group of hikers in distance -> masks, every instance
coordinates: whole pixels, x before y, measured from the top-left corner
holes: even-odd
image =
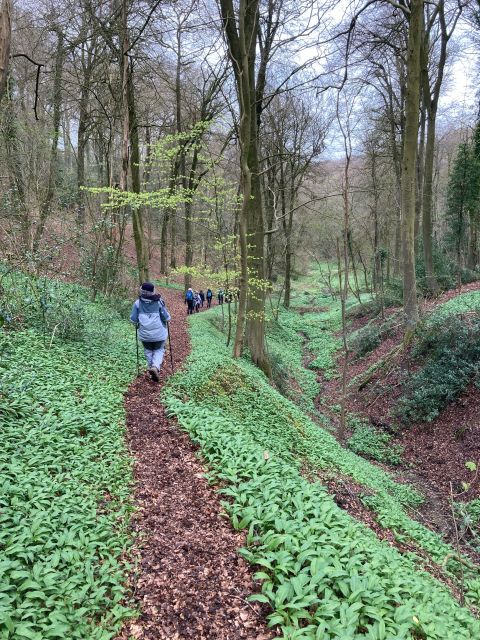
[[[187,306],[187,315],[191,315],[195,312],[199,312],[206,300],[207,308],[211,307],[213,296],[212,289],[208,288],[205,295],[204,290],[195,291],[189,287],[185,295],[185,303]],[[225,296],[223,289],[219,289],[217,295],[218,304],[221,305],[225,302]],[[226,300],[227,302],[231,302],[232,297],[230,294],[230,300]]]
[[[171,317],[160,294],[155,291],[155,285],[150,282],[144,282],[140,287],[138,299],[134,302],[130,318],[136,329],[136,338],[140,340],[144,348],[144,353],[148,368],[148,372],[153,380],[158,382],[160,371],[164,357],[166,340],[169,335],[169,322]],[[212,306],[213,291],[209,287],[205,293],[201,290],[197,292],[190,287],[185,294],[185,302],[187,306],[187,314],[190,315],[199,311],[206,301],[208,309]],[[219,289],[217,295],[218,304],[221,305],[225,302],[232,302],[233,294],[228,292],[226,298],[223,289]],[[137,367],[138,365],[138,347],[137,349]]]

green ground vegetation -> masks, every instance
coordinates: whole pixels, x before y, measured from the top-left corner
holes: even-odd
[[[396,413],[404,422],[415,421],[431,421],[439,415],[440,411],[454,400],[474,381],[478,385],[478,375],[480,371],[480,290],[460,295],[437,307],[428,315],[423,320],[416,330],[412,353],[412,357],[421,363],[420,368],[407,381],[404,393],[396,406]]]
[[[321,394],[321,384],[317,378],[317,371],[326,381],[336,375],[335,358],[342,344],[339,334],[341,328],[340,303],[324,291],[319,290],[315,293],[312,278],[318,277],[318,269],[296,282],[292,295],[293,304],[290,311],[280,307],[275,319],[268,324],[267,333],[269,351],[273,365],[273,376],[277,389],[301,408],[311,414],[322,426],[333,431],[333,426],[315,406],[316,399],[325,406],[328,402]],[[402,449],[391,443],[392,436],[354,415],[348,415],[348,426],[352,433],[347,444],[355,452],[367,458],[391,464],[400,464]],[[357,357],[361,357],[378,346],[383,339],[391,335],[400,319],[395,314],[382,324],[373,319],[364,327],[349,335],[350,348]],[[348,309],[355,308],[358,302],[352,296],[348,301]],[[338,408],[329,404],[328,409],[335,413]],[[331,284],[337,285],[336,278]],[[317,310],[308,311],[309,307]]]
[[[320,388],[315,371],[305,366],[305,339],[300,330],[301,326],[301,319],[297,312],[283,309],[279,313],[277,319],[270,321],[267,326],[267,341],[269,354],[272,362],[273,377],[276,385],[282,394],[297,402],[307,411],[315,411],[314,401],[318,394]]]
[[[210,479],[221,486],[225,498],[224,507],[236,528],[249,530],[244,556],[259,568],[258,577],[262,583],[261,593],[257,598],[271,605],[270,623],[280,625],[285,639],[343,639],[369,638],[373,640],[412,638],[446,639],[451,637],[473,639],[480,633],[480,624],[467,608],[461,607],[444,585],[422,569],[425,556],[454,582],[459,580],[460,567],[455,560],[455,552],[436,535],[409,517],[408,513],[422,498],[408,486],[396,483],[390,475],[340,446],[328,432],[312,422],[298,407],[278,393],[247,360],[232,361],[210,313],[191,318],[192,353],[183,371],[172,378],[164,393],[164,399],[169,409],[200,447],[210,471]],[[363,501],[375,514],[380,525],[393,531],[397,539],[418,548],[418,553],[401,554],[339,508],[323,486],[315,479],[316,475],[351,479],[364,487]],[[474,569],[465,569],[465,594],[468,602],[477,606],[480,601],[480,578]]]
[[[387,338],[393,336],[401,321],[397,313],[387,319],[380,321],[376,319],[370,321],[364,326],[349,334],[349,347],[353,353],[354,357],[361,358],[375,349]]]
[[[43,640],[58,638],[85,640],[106,640],[115,636],[124,618],[132,613],[127,604],[125,584],[126,563],[123,558],[131,540],[129,529],[131,475],[131,463],[124,444],[125,422],[122,396],[135,371],[132,330],[120,316],[114,305],[89,303],[85,289],[46,281],[34,281],[17,273],[3,277],[1,306],[4,326],[0,331],[0,413],[1,435],[0,462],[0,639]]]
[[[403,450],[400,445],[391,444],[392,435],[373,426],[365,419],[359,416],[352,414],[348,414],[347,419],[347,426],[352,433],[347,442],[349,448],[356,453],[370,459],[394,465],[400,464]]]
[[[314,402],[322,389],[317,379],[318,372],[326,379],[330,379],[335,373],[335,355],[341,346],[341,341],[337,334],[341,329],[341,320],[338,312],[339,302],[333,299],[326,286],[319,286],[320,267],[314,267],[308,275],[296,280],[291,293],[291,308],[287,310],[279,303],[278,296],[282,296],[283,288],[281,282],[277,282],[275,292],[271,295],[270,306],[267,305],[267,320],[266,327],[268,352],[272,362],[273,377],[277,387],[282,394],[297,403],[303,410],[315,414],[317,418],[323,419],[315,409]],[[331,282],[332,288],[338,286],[338,279],[332,271]],[[321,265],[322,273],[327,273],[327,263]],[[354,304],[353,299],[349,304]]]

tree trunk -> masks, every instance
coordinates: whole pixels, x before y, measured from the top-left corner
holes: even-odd
[[[168,229],[170,220],[173,212],[171,208],[167,206],[164,210],[164,214],[162,222],[160,246],[160,271],[163,275],[167,275],[168,271],[167,261],[168,263],[168,247],[167,243],[168,239]],[[178,174],[178,159],[172,159],[169,180],[169,189],[168,196],[170,197],[174,195],[176,187]]]
[[[80,231],[83,231],[85,224],[85,195],[83,189],[85,185],[85,156],[87,140],[88,140],[87,133],[88,106],[90,86],[92,71],[92,47],[88,47],[86,63],[83,58],[84,54],[82,51],[82,59],[84,71],[81,86],[81,90],[79,106],[79,115],[77,141],[77,155],[76,164],[77,186],[77,209],[76,222]]]
[[[290,309],[291,293],[291,281],[292,259],[292,253],[291,248],[290,237],[288,237],[286,243],[285,269],[285,281],[284,302],[284,306],[286,309]]]
[[[149,185],[151,173],[151,160],[152,156],[151,149],[151,135],[150,128],[148,125],[145,129],[145,141],[146,149],[144,170],[143,177],[143,181],[145,190],[149,191]],[[146,206],[147,236],[146,240],[147,244],[146,248],[149,264],[153,255],[153,214],[151,206]]]
[[[412,0],[411,5],[408,41],[407,72],[407,85],[405,105],[405,130],[402,166],[402,192],[401,196],[402,208],[403,276],[403,301],[406,330],[409,335],[415,327],[419,318],[418,311],[416,277],[415,270],[415,239],[414,235],[415,219],[415,197],[416,177],[415,173],[416,165],[418,126],[420,87],[420,60],[421,38],[423,19],[423,0]]]
[[[380,263],[379,240],[379,227],[378,204],[378,190],[376,164],[376,152],[374,147],[376,143],[374,140],[371,152],[371,162],[370,171],[373,197],[373,201],[370,207],[370,209],[373,219],[373,268],[372,281],[373,287],[377,293],[380,280]]]
[[[265,287],[266,283],[264,269],[264,232],[260,182],[258,162],[257,129],[255,124],[250,134],[255,137],[250,144],[249,164],[251,171],[252,196],[248,203],[248,217],[247,226],[248,242],[247,246],[249,274],[249,293],[247,301],[247,340],[253,362],[269,377],[271,377],[271,367],[265,349]]]
[[[264,227],[259,170],[258,141],[258,127],[261,108],[261,96],[257,95],[255,79],[255,60],[259,22],[259,0],[240,0],[238,12],[238,28],[232,0],[220,0],[223,25],[228,44],[229,54],[235,76],[237,97],[240,111],[239,136],[243,199],[240,227],[240,244],[245,243],[247,247],[248,273],[242,263],[241,291],[234,356],[241,351],[244,308],[248,286],[246,322],[248,344],[253,362],[271,378],[271,368],[265,349],[265,291],[264,268]],[[242,236],[245,232],[245,225],[248,238]]]
[[[182,131],[182,117],[181,72],[181,47],[182,27],[178,26],[176,36],[177,41],[176,58],[175,96],[176,106],[176,132],[179,136]],[[170,267],[176,269],[176,246],[177,242],[176,237],[176,210],[172,210],[171,221],[171,250]],[[186,169],[185,152],[183,143],[179,139],[180,148],[179,167],[181,180],[184,187],[186,186]]]
[[[474,270],[478,268],[479,263],[478,240],[478,212],[472,208],[469,213],[469,237],[468,252],[467,265],[469,269]]]
[[[435,134],[436,108],[434,113],[430,112],[428,123],[425,153],[425,163],[422,212],[422,224],[423,244],[425,268],[425,284],[426,288],[431,294],[435,294],[438,290],[438,284],[434,273],[433,256],[433,240],[432,217],[432,196]]]
[[[192,285],[192,275],[190,270],[193,264],[193,244],[192,221],[192,203],[190,199],[187,199],[184,204],[185,222],[185,239],[186,243],[185,252],[185,265],[187,269],[184,278],[184,286],[186,292]]]
[[[269,163],[264,175],[263,183],[264,200],[265,204],[266,224],[267,230],[271,230],[274,226],[275,214],[275,200],[274,196],[275,182],[275,166]],[[274,233],[269,233],[267,236],[266,249],[266,276],[269,281],[271,281],[273,273],[273,268],[275,257],[275,246],[273,241],[274,237]]]
[[[438,291],[438,284],[434,273],[433,256],[433,235],[432,214],[434,159],[436,128],[436,118],[447,53],[447,44],[453,30],[448,35],[445,17],[444,0],[439,0],[437,7],[440,30],[440,52],[437,67],[437,75],[432,92],[430,88],[430,82],[428,74],[428,60],[426,66],[426,71],[423,78],[423,86],[428,119],[427,137],[425,155],[424,185],[423,200],[422,204],[423,214],[422,226],[426,282],[427,289],[433,294]],[[429,34],[427,32],[423,49],[428,52],[429,48]],[[459,4],[458,17],[462,9]]]
[[[426,107],[422,104],[420,111],[420,127],[418,144],[416,166],[416,178],[415,201],[415,220],[414,235],[416,243],[419,237],[420,223],[422,216],[422,198],[424,179],[424,169],[425,163],[424,159],[425,155],[425,140],[426,118]]]
[[[185,292],[192,286],[192,280],[191,269],[193,265],[193,203],[191,198],[198,184],[197,177],[198,151],[198,145],[195,146],[190,167],[187,188],[190,195],[186,198],[184,206],[185,220],[185,239],[186,243],[185,252],[185,265],[187,269],[184,280]]]
[[[125,55],[124,63],[128,66],[127,90],[128,110],[129,131],[131,154],[131,160],[130,165],[132,184],[132,192],[138,194],[141,192],[140,172],[140,155],[138,126],[136,114],[132,62],[129,65]],[[137,267],[139,275],[139,282],[149,281],[149,259],[145,239],[143,223],[143,207],[135,207],[132,211],[132,222],[137,261]]]
[[[15,110],[13,103],[9,95],[4,108],[4,114],[2,131],[3,133],[10,184],[14,206],[14,217],[18,219],[23,248],[24,253],[30,251],[32,247],[31,221],[26,201],[26,186],[23,171],[23,161],[21,156],[18,135],[18,127]]]
[[[238,307],[236,331],[233,349],[233,357],[238,358],[242,356],[244,341],[244,332],[246,317],[246,308],[248,284],[247,242],[247,202],[244,197],[249,193],[250,187],[250,182],[246,185],[242,185],[242,192],[244,196],[241,209],[238,216],[238,234],[240,253],[240,274],[238,283],[240,294]],[[242,175],[242,182],[246,179],[247,175]]]
[[[294,172],[290,170],[290,183],[289,209],[287,213],[286,208],[286,200],[285,196],[286,190],[285,178],[283,168],[283,161],[281,164],[281,186],[282,208],[282,214],[283,228],[285,236],[285,268],[284,301],[284,307],[289,310],[291,298],[291,285],[292,263],[293,252],[292,249],[292,235],[294,206],[298,190],[295,185],[295,179]]]
[[[128,0],[122,0],[121,39],[122,45],[120,57],[120,73],[122,81],[122,158],[120,180],[120,188],[123,192],[128,190],[128,170],[131,163],[132,185],[132,191],[140,193],[138,130],[136,120],[133,81],[133,71],[127,53],[130,47],[128,29]],[[138,208],[133,208],[132,215],[133,231],[136,253],[137,267],[139,283],[148,278],[148,267],[144,238],[141,214]],[[132,161],[130,164],[129,149],[129,143],[131,143]]]
[[[11,0],[2,0],[2,5],[0,9],[0,100],[1,100],[5,92],[7,82],[10,53],[11,39],[11,24],[12,4]]]
[[[177,238],[177,229],[176,210],[172,208],[171,221],[171,231],[170,254],[170,269],[176,269],[176,260]]]
[[[62,83],[63,66],[65,54],[64,47],[64,38],[63,33],[60,28],[56,28],[57,38],[57,47],[55,59],[53,95],[53,133],[50,154],[50,159],[49,170],[46,194],[40,207],[40,212],[39,219],[35,233],[33,243],[33,251],[36,252],[44,232],[46,221],[51,209],[54,196],[58,173],[58,143],[61,119]]]
[[[169,207],[165,208],[162,223],[160,243],[160,273],[167,276],[168,270],[167,264],[168,260],[168,248],[167,244],[168,238],[168,230],[169,216],[170,212]]]
[[[356,265],[352,243],[352,233],[350,227],[347,232],[348,252],[349,250],[350,261],[354,278],[355,288],[355,292],[349,283],[349,285],[354,295],[358,300],[361,304],[361,294],[360,290]]]
[[[393,89],[390,82],[387,83],[388,91],[387,102],[389,117],[389,133],[392,156],[395,174],[395,225],[394,248],[394,264],[393,271],[395,276],[399,276],[401,272],[401,264],[402,260],[401,249],[402,225],[401,202],[401,186],[402,174],[401,151],[398,147],[396,129],[394,98]],[[401,131],[402,139],[402,149],[403,143],[404,129],[402,125]]]

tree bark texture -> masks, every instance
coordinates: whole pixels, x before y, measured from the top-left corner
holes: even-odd
[[[416,243],[419,237],[422,213],[422,198],[424,178],[424,171],[425,163],[424,159],[425,155],[425,142],[426,120],[426,109],[422,102],[422,93],[420,90],[420,111],[419,134],[417,154],[416,165],[416,180],[415,203],[415,221],[414,232]]]
[[[11,41],[11,24],[12,4],[11,0],[2,0],[2,4],[0,10],[0,101],[5,93],[7,82]]]
[[[165,206],[161,229],[160,250],[160,271],[163,275],[167,275],[168,271],[168,230],[170,221],[174,212],[171,207]],[[178,178],[179,168],[178,157],[171,161],[171,164],[169,180],[169,190],[168,195],[173,196],[175,192]]]
[[[56,28],[57,40],[57,47],[56,51],[54,73],[53,96],[52,100],[53,108],[53,131],[50,154],[50,160],[48,174],[47,189],[42,203],[40,207],[40,214],[33,241],[33,250],[36,252],[42,238],[48,216],[51,210],[54,197],[58,174],[58,145],[61,117],[62,89],[62,78],[65,55],[64,44],[64,36],[61,28]]]
[[[124,64],[128,64],[127,91],[129,131],[131,158],[130,166],[131,176],[132,192],[137,194],[141,193],[139,134],[135,103],[135,98],[133,78],[133,68],[132,63],[129,64],[125,56]],[[140,282],[149,281],[149,259],[144,230],[143,219],[143,207],[135,207],[132,211],[132,222],[138,269]]]
[[[121,32],[120,73],[122,84],[122,134],[121,157],[120,190],[128,191],[128,170],[131,163],[132,185],[132,191],[140,193],[138,131],[134,101],[133,70],[127,54],[130,47],[128,29],[128,0],[122,0]],[[140,283],[148,278],[148,257],[146,253],[141,212],[137,207],[132,210],[132,222],[137,264],[138,278]],[[131,143],[132,151],[132,160],[130,164],[129,143]]]
[[[417,290],[415,268],[415,239],[414,235],[415,215],[416,166],[420,87],[420,60],[421,38],[423,19],[423,0],[412,0],[411,4],[408,43],[407,66],[407,85],[405,105],[405,130],[402,166],[402,192],[401,196],[402,208],[403,277],[403,301],[406,329],[409,334],[415,327],[419,319],[417,297]]]
[[[436,77],[432,92],[428,74],[428,59],[424,65],[425,69],[423,76],[423,92],[428,121],[425,151],[425,160],[422,211],[422,231],[425,267],[426,287],[430,293],[435,294],[438,290],[438,284],[434,273],[433,254],[433,234],[432,211],[434,160],[436,129],[436,120],[438,105],[444,74],[449,36],[446,25],[444,1],[440,0],[436,8],[440,29],[440,52],[436,72]],[[423,50],[429,52],[429,31],[426,32],[424,41]],[[425,52],[424,56],[429,55]]]
[[[234,348],[234,356],[241,352],[243,341],[243,321],[246,317],[247,340],[253,362],[271,378],[271,368],[265,349],[265,291],[264,268],[264,227],[259,170],[258,141],[258,128],[260,108],[255,78],[255,60],[259,20],[259,0],[240,0],[237,14],[235,13],[232,0],[219,0],[224,30],[228,46],[228,51],[235,77],[240,116],[239,133],[241,172],[243,199],[240,221],[240,234],[247,232],[247,239],[240,238],[240,245],[246,242],[247,254],[242,256],[242,264],[241,291]],[[260,83],[263,79],[259,73]],[[246,256],[248,263],[244,264]]]
[[[422,229],[423,245],[425,268],[425,287],[431,294],[435,294],[438,289],[438,284],[434,273],[433,254],[433,235],[432,212],[432,195],[435,137],[436,107],[434,112],[429,113],[425,151],[425,163],[422,205]]]
[[[81,84],[81,88],[79,104],[79,114],[77,140],[76,174],[77,184],[77,195],[76,202],[77,206],[76,223],[80,231],[84,230],[85,222],[85,196],[83,188],[86,184],[85,169],[85,162],[86,146],[88,141],[89,101],[89,97],[91,89],[93,70],[96,63],[96,55],[98,52],[96,39],[92,38],[86,45],[82,45],[82,49],[80,57],[83,76]],[[102,180],[100,184],[105,184]]]
[[[22,247],[24,252],[30,251],[32,247],[31,221],[27,204],[27,199],[25,177],[23,171],[24,164],[20,149],[18,125],[14,105],[9,95],[4,108],[3,119],[3,133],[9,176],[10,187],[12,195],[14,216],[18,221],[21,237]]]

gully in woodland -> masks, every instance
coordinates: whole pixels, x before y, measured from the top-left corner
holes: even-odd
[[[163,300],[160,295],[155,293],[155,287],[151,282],[146,282],[141,285],[139,298],[135,301],[130,318],[138,329],[138,335],[144,347],[144,351],[148,366],[148,370],[153,380],[158,381],[160,369],[163,361],[165,350],[165,344],[168,334],[168,322],[171,318]]]

